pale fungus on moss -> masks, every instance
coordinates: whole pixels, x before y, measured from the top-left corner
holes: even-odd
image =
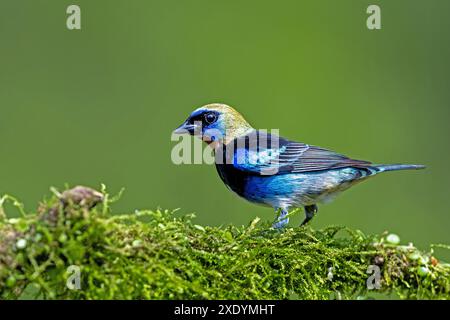
[[[27,240],[25,239],[18,239],[16,243],[16,247],[19,249],[23,249],[25,248],[27,244]]]
[[[396,245],[400,243],[400,237],[398,235],[394,234],[390,234],[386,237],[386,241],[391,244]]]
[[[418,266],[417,268],[417,272],[420,276],[424,277],[428,275],[429,273],[430,275],[430,269],[426,266]]]

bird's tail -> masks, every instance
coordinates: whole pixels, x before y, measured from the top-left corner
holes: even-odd
[[[423,169],[427,168],[423,165],[402,164],[390,164],[388,165],[378,165],[372,166],[379,172],[393,171],[402,170],[416,170]]]

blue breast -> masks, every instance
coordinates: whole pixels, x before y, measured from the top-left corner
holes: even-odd
[[[305,176],[303,175],[286,174],[269,176],[262,176],[241,171],[237,169],[231,164],[215,164],[220,177],[229,188],[240,196],[252,202],[273,206],[274,203],[280,198],[295,197],[296,191],[301,183],[302,178],[299,176]],[[292,183],[294,179],[296,183]]]

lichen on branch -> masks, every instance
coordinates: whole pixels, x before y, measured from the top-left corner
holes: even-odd
[[[77,187],[55,195],[40,205],[36,213],[24,213],[21,203],[8,195],[0,199],[0,299],[34,298],[49,299],[331,299],[369,298],[372,292],[395,293],[401,298],[431,298],[450,299],[450,266],[433,256],[433,251],[423,252],[411,245],[401,245],[393,235],[366,235],[359,231],[337,226],[316,230],[300,227],[277,231],[256,219],[247,226],[212,227],[195,224],[193,215],[164,210],[141,210],[126,214],[113,214],[110,205],[116,199],[110,198],[104,189],[100,192],[84,187]],[[72,278],[68,266],[77,266],[80,271],[80,289],[66,284]],[[10,218],[3,208],[6,201],[10,201],[23,212],[19,218]]]

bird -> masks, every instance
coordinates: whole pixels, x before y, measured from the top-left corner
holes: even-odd
[[[327,203],[331,201],[342,192],[359,183],[382,172],[424,169],[425,165],[403,164],[374,164],[369,161],[353,159],[322,147],[294,141],[266,131],[253,128],[235,108],[222,103],[211,103],[195,109],[182,124],[173,131],[174,134],[189,134],[199,138],[208,144],[213,150],[217,172],[221,179],[228,188],[239,196],[253,203],[271,207],[276,211],[277,217],[271,227],[281,229],[289,224],[289,212],[294,209],[304,208],[305,217],[300,226],[308,223],[318,211],[318,204]]]

